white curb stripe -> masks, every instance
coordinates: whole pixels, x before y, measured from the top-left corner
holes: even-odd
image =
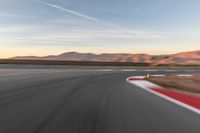
[[[136,77],[131,77],[127,78],[127,82],[128,82],[137,86],[143,89],[144,90],[145,90],[164,99],[174,103],[180,106],[190,110],[200,115],[200,110],[184,103],[170,97],[155,91],[149,88],[159,88],[163,89],[162,87],[146,80],[132,80],[128,80],[131,79],[138,78],[138,77],[142,78],[143,77],[143,79],[146,77],[143,76],[135,76]]]

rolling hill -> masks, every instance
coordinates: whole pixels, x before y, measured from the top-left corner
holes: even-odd
[[[123,53],[109,54],[99,54],[87,53],[69,52],[58,55],[52,55],[43,57],[31,56],[20,56],[11,58],[11,59],[26,60],[40,60],[67,61],[88,61],[107,62],[125,62],[148,63],[152,63],[156,65],[164,64],[168,64],[187,65],[200,65],[200,50],[197,51],[183,52],[175,54],[167,55],[158,55],[138,54],[127,54]]]

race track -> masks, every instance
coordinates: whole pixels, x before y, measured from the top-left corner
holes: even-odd
[[[155,74],[178,73],[174,71],[150,71],[123,71],[97,70],[65,69],[61,70],[45,69],[40,69],[34,70],[26,69],[20,70],[16,69],[0,69],[0,133],[200,133],[200,116],[191,111],[152,94],[126,82],[126,78],[135,75]]]

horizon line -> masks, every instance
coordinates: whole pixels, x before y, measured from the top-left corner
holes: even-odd
[[[101,53],[93,52],[95,53],[91,52],[84,52],[72,51],[64,52],[56,54],[49,54],[40,56],[38,55],[20,55],[12,56],[5,58],[1,58],[0,56],[0,59],[9,59],[17,57],[42,57],[53,56],[57,56],[67,53],[72,53],[87,54],[101,55],[104,54],[131,54],[133,55],[142,54],[154,56],[170,55],[179,54],[179,53],[192,52],[196,52],[200,51],[200,50],[192,50],[188,51],[185,51],[172,53],[164,54],[154,54],[144,53],[140,52],[142,53],[136,52],[137,53],[125,52],[99,52]]]

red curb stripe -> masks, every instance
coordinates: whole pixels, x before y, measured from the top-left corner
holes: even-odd
[[[172,90],[163,89],[155,87],[149,87],[150,89],[159,93],[167,96],[183,103],[191,106],[195,108],[200,109],[200,96],[193,95],[184,93],[177,92]]]
[[[129,78],[128,80],[130,81],[137,80],[144,80],[144,78]]]

